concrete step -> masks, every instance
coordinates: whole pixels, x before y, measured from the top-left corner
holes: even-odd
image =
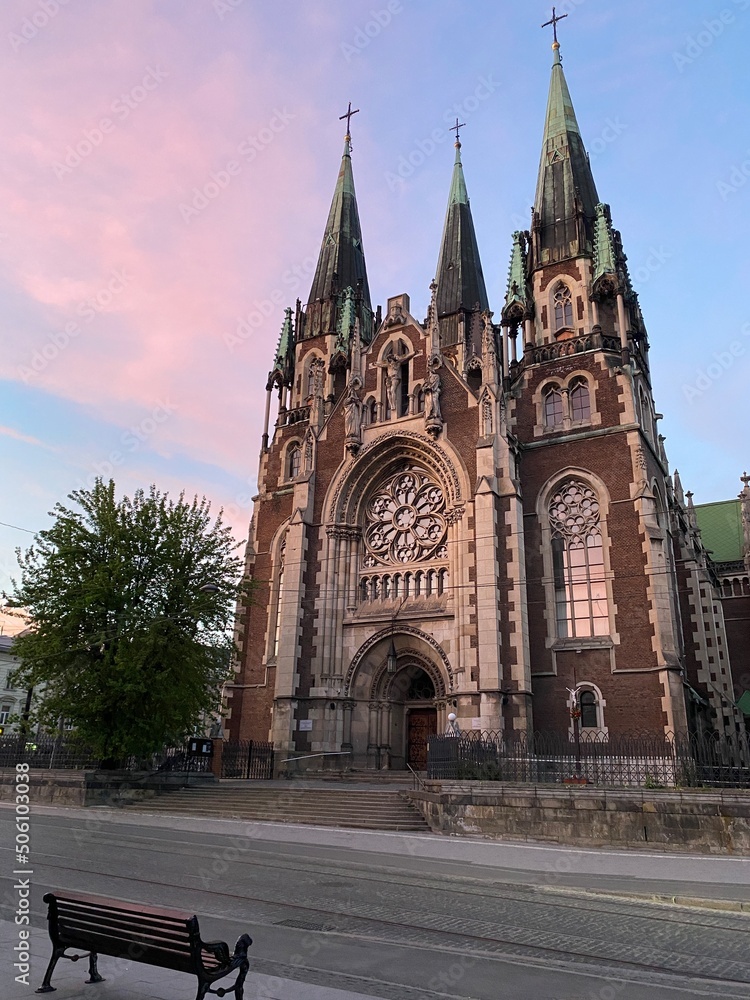
[[[387,789],[366,790],[345,788],[325,789],[302,787],[295,783],[293,787],[255,787],[249,782],[245,787],[216,787],[179,790],[132,803],[130,809],[173,814],[232,817],[249,820],[261,820],[315,825],[399,831],[426,831],[430,827],[399,791]]]

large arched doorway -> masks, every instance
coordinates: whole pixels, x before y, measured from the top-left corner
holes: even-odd
[[[444,651],[434,637],[405,622],[394,629],[386,627],[365,641],[354,656],[346,675],[341,749],[351,751],[355,758],[367,757],[368,766],[405,771],[408,765],[418,771],[426,768],[427,742],[430,735],[445,730],[449,702],[454,687],[452,667]]]
[[[398,665],[399,669],[390,679],[384,692],[389,707],[390,723],[388,738],[391,767],[397,769],[409,766],[418,771],[426,771],[428,738],[437,732],[438,720],[437,693],[434,679],[421,663],[409,658],[400,658]]]

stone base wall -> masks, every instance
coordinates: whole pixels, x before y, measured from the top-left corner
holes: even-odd
[[[31,770],[29,774],[29,798],[32,803],[66,806],[117,805],[191,785],[216,783],[216,777],[210,773],[193,773],[175,772],[155,775],[150,772],[105,771]],[[15,768],[0,769],[0,802],[15,802]]]
[[[679,791],[576,788],[506,785],[500,783],[428,781],[425,789],[406,793],[428,822],[434,832],[456,835],[477,835],[492,838],[551,842],[582,846],[632,847],[718,854],[750,854],[750,790],[706,791]]]

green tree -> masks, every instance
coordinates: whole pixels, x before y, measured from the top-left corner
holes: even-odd
[[[39,533],[26,553],[18,552],[22,580],[15,585],[14,601],[28,609],[33,623],[29,633],[17,639],[14,649],[22,662],[15,674],[18,684],[29,687],[44,684],[43,695],[33,720],[52,730],[62,717],[72,722],[80,739],[109,763],[130,755],[147,756],[164,745],[181,742],[206,714],[218,710],[221,684],[228,676],[234,646],[226,626],[241,588],[242,560],[235,554],[237,547],[220,515],[213,522],[207,500],[173,501],[154,487],[117,501],[114,482],[98,480],[92,489],[75,490],[69,497],[79,509],[56,505],[54,526]]]

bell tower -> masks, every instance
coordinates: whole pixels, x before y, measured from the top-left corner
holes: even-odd
[[[505,387],[509,395],[509,429],[520,443],[529,608],[534,610],[530,632],[535,727],[564,730],[583,690],[596,706],[598,731],[632,731],[634,713],[645,729],[685,732],[686,720],[675,570],[669,528],[669,475],[652,399],[645,326],[630,280],[620,234],[613,228],[610,208],[600,200],[563,69],[557,24],[562,18],[554,17],[553,63],[530,231],[514,233],[506,300],[502,313]]]

